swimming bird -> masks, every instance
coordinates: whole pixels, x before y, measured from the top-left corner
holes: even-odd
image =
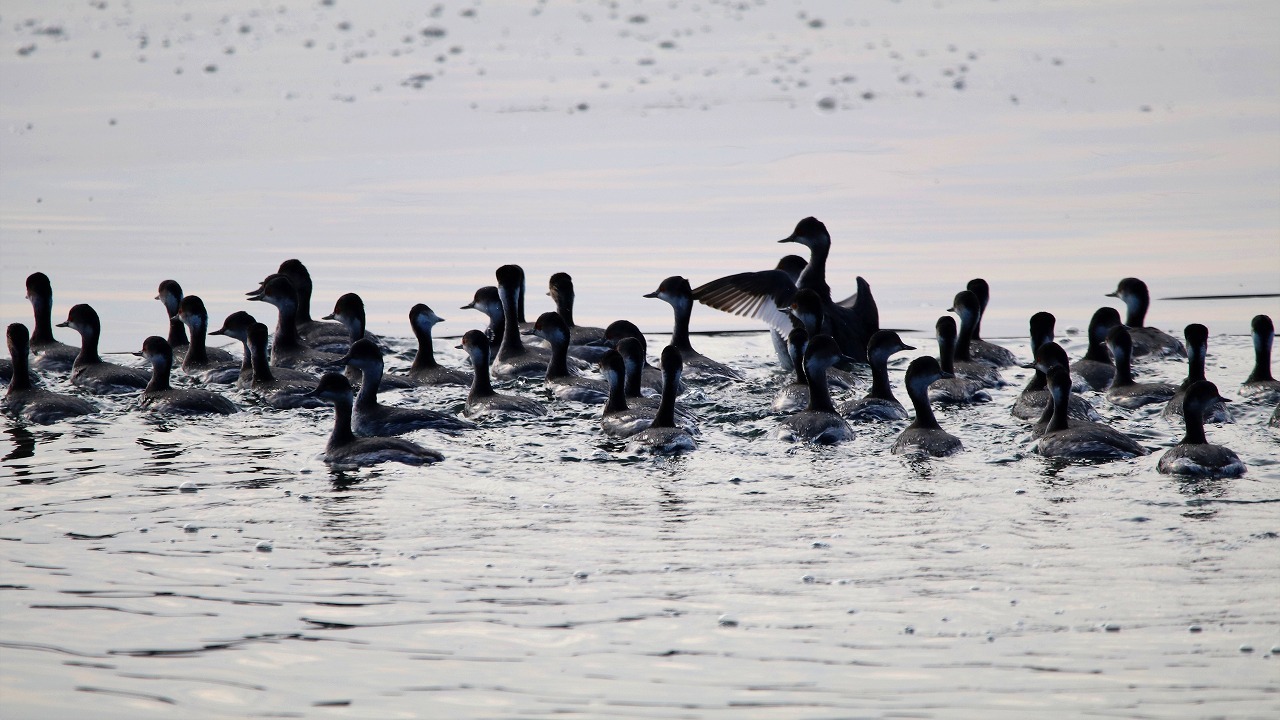
[[[160,301],[165,309],[168,326],[167,341],[172,349],[174,357],[179,363],[183,360],[189,347],[189,342],[184,324],[178,317],[180,303],[184,296],[182,288],[175,280],[167,279],[158,284],[158,293],[155,299]]]
[[[351,422],[353,410],[352,386],[345,376],[337,373],[327,373],[321,377],[312,395],[334,405],[335,411],[334,425],[323,456],[326,463],[341,466],[364,466],[387,462],[397,462],[409,465],[422,465],[440,461],[445,458],[440,452],[428,449],[402,438],[390,437],[356,437],[352,431]]]
[[[1241,388],[1241,393],[1250,399],[1262,402],[1280,402],[1280,382],[1272,377],[1271,364],[1271,355],[1275,331],[1273,322],[1269,316],[1260,314],[1254,317],[1251,322],[1252,338],[1255,355],[1255,363],[1253,369]]]
[[[1116,405],[1130,409],[1135,409],[1148,404],[1167,402],[1176,393],[1177,387],[1165,382],[1145,383],[1134,382],[1131,369],[1132,343],[1128,329],[1122,325],[1114,327],[1108,332],[1107,343],[1115,362],[1116,374],[1106,393],[1107,399]]]
[[[839,409],[840,414],[850,420],[858,422],[890,421],[907,419],[908,415],[901,403],[893,396],[888,377],[887,363],[894,353],[917,348],[905,344],[897,333],[891,330],[881,330],[873,334],[869,343],[868,354],[872,377],[872,386],[867,395],[859,400],[844,402]]]
[[[804,409],[784,419],[777,438],[785,441],[804,442],[827,445],[852,440],[855,433],[834,407],[826,377],[827,369],[844,358],[835,340],[829,336],[818,335],[809,339],[803,360],[809,386],[809,401]]]
[[[1184,330],[1188,359],[1188,375],[1177,388],[1175,393],[1166,404],[1162,412],[1163,417],[1171,421],[1180,421],[1183,415],[1185,398],[1189,388],[1197,382],[1206,380],[1205,367],[1207,352],[1208,328],[1202,324],[1194,323],[1186,326]],[[1205,406],[1204,422],[1223,423],[1235,422],[1222,400],[1214,400]]]
[[[95,394],[123,394],[145,389],[149,381],[148,375],[139,370],[103,361],[98,352],[101,327],[99,316],[93,308],[86,304],[77,304],[69,310],[67,321],[60,323],[57,327],[69,327],[81,334],[82,341],[81,348],[73,365],[70,378],[73,383]]]
[[[644,386],[641,380],[642,369],[645,365],[645,348],[643,337],[623,337],[616,343],[614,348],[623,359],[623,380],[624,394],[627,404],[633,409],[644,409],[655,413],[661,403],[660,393],[661,385],[657,395],[643,395]],[[674,410],[678,425],[694,436],[699,434],[697,417],[692,411],[685,407],[677,405]],[[677,385],[677,393],[681,392],[680,385]]]
[[[551,297],[556,307],[556,311],[569,329],[569,342],[571,346],[586,346],[591,343],[596,343],[604,338],[604,328],[576,325],[574,318],[575,291],[571,276],[567,273],[558,272],[549,277],[549,289],[547,294]],[[601,350],[608,349],[601,346]]]
[[[834,303],[825,277],[831,239],[824,224],[812,217],[806,217],[798,223],[791,235],[778,242],[785,243],[796,242],[810,248],[810,259],[794,282],[781,270],[741,273],[716,279],[693,290],[693,297],[704,304],[729,313],[754,317],[763,320],[780,334],[789,333],[792,327],[786,313],[778,308],[788,307],[796,290],[808,288],[818,293],[823,303],[824,325],[820,330],[830,335],[837,341],[842,353],[858,362],[866,362],[868,338],[879,328],[878,310],[869,286],[863,278],[857,278],[858,293],[843,304]]]
[[[1005,383],[1000,376],[999,369],[989,363],[975,360],[970,352],[972,330],[980,311],[980,302],[973,292],[965,290],[957,293],[948,311],[956,313],[959,318],[959,328],[953,356],[953,370],[955,375],[975,380],[990,388],[1002,387]]]
[[[689,327],[693,303],[693,293],[688,280],[681,276],[672,276],[663,280],[655,291],[647,294],[643,297],[660,299],[672,306],[674,317],[674,324],[670,344],[680,350],[685,375],[690,379],[715,381],[724,380],[741,380],[742,376],[727,365],[711,359],[696,351],[691,345],[689,335]]]
[[[1184,404],[1184,417],[1186,433],[1182,440],[1163,454],[1156,467],[1160,473],[1206,478],[1239,477],[1245,473],[1246,468],[1235,452],[1223,446],[1209,443],[1205,434],[1203,417],[1215,405],[1226,401],[1219,394],[1216,386],[1209,381],[1199,380],[1186,389]]]
[[[1083,358],[1072,363],[1071,371],[1085,382],[1094,391],[1105,391],[1115,376],[1115,366],[1106,344],[1106,337],[1111,328],[1121,324],[1119,313],[1113,307],[1099,307],[1091,318],[1088,328],[1088,348]]]
[[[374,342],[364,337],[353,343],[343,360],[347,364],[356,366],[361,372],[363,381],[354,402],[353,431],[360,436],[398,434],[423,429],[430,429],[451,432],[474,428],[473,424],[449,414],[422,408],[399,407],[383,405],[378,401],[378,394],[383,376],[384,363],[382,353]]]
[[[954,357],[957,340],[957,327],[954,319],[949,316],[941,316],[935,324],[936,337],[939,349],[939,361],[940,373],[938,379],[927,387],[928,400],[942,404],[968,404],[991,401],[991,397],[986,391],[982,383],[971,378],[954,375]]]
[[[990,300],[990,287],[986,280],[981,278],[974,278],[967,283],[966,289],[974,293],[979,301],[979,310],[977,318],[972,329],[970,343],[970,353],[977,360],[991,364],[997,367],[1011,367],[1018,364],[1016,356],[1008,349],[999,345],[985,341],[980,336],[982,320]]]
[[[791,357],[791,366],[793,370],[793,380],[775,392],[771,407],[775,413],[792,413],[800,410],[808,404],[808,379],[804,369],[803,357],[808,338],[806,331],[798,327],[791,331],[787,339],[788,350]]]
[[[672,344],[663,349],[660,359],[664,376],[662,399],[656,415],[647,428],[630,437],[627,449],[632,454],[674,455],[695,451],[698,447],[692,436],[677,423],[675,410],[684,353]]]
[[[1124,323],[1129,332],[1134,347],[1132,358],[1155,357],[1186,357],[1186,350],[1181,341],[1155,328],[1144,326],[1145,316],[1150,306],[1150,298],[1147,285],[1143,281],[1130,277],[1120,280],[1115,291],[1106,296],[1119,298],[1126,305],[1127,315]]]
[[[419,385],[455,385],[470,386],[472,379],[469,373],[440,365],[435,358],[433,349],[432,328],[443,320],[427,305],[418,302],[409,310],[409,321],[418,343],[418,349],[407,375],[409,379]]]
[[[807,337],[813,337],[824,333],[823,329],[826,325],[822,299],[816,291],[809,289],[799,289],[792,297],[791,303],[787,310],[793,322],[793,327],[800,327],[805,330]],[[858,382],[854,374],[837,365],[828,369],[828,384],[832,387],[843,389],[854,389]],[[849,365],[853,361],[840,360],[841,364]]]
[[[1100,460],[1124,459],[1148,454],[1147,450],[1127,436],[1104,424],[1081,421],[1069,421],[1067,405],[1071,387],[1071,381],[1067,370],[1060,366],[1048,367],[1046,373],[1054,409],[1046,430],[1037,442],[1036,449],[1040,454],[1049,457]]]
[[[1037,438],[1043,435],[1050,423],[1054,410],[1052,395],[1048,388],[1047,371],[1055,366],[1067,370],[1070,380],[1069,358],[1065,350],[1057,342],[1049,341],[1040,345],[1035,354],[1034,368],[1037,376],[1044,377],[1044,389],[1040,390],[1025,389],[1014,407],[1024,414],[1013,413],[1018,417],[1025,420],[1035,420],[1032,429],[1032,436]],[[1072,391],[1068,396],[1068,416],[1073,420],[1089,422],[1102,422],[1102,417],[1088,400]],[[1043,401],[1038,419],[1025,416],[1027,412],[1036,408]],[[1035,377],[1027,386],[1031,389],[1035,384]]]
[[[557,312],[547,312],[540,315],[534,324],[533,333],[547,342],[551,350],[551,355],[544,378],[546,388],[557,398],[562,400],[594,404],[604,401],[608,396],[608,383],[599,379],[583,377],[571,372],[568,366],[568,356],[570,328]]]
[[[491,367],[492,374],[498,378],[533,377],[545,375],[551,352],[538,348],[527,346],[522,341],[517,306],[521,285],[524,275],[522,269],[515,265],[503,265],[495,271],[503,315],[503,334]]]
[[[231,401],[218,393],[201,389],[178,389],[169,385],[173,361],[173,353],[167,341],[159,336],[150,336],[144,340],[140,354],[151,366],[152,372],[141,398],[141,407],[154,412],[189,415],[206,414],[226,415],[238,412],[239,408]]]
[[[0,406],[7,414],[34,424],[47,425],[64,419],[94,413],[98,408],[88,401],[72,396],[51,391],[34,385],[30,380],[29,363],[29,333],[25,325],[14,323],[7,327],[6,338],[14,372]]]
[[[634,435],[649,427],[656,416],[657,408],[649,406],[633,406],[625,394],[624,361],[617,349],[610,349],[605,352],[598,365],[609,387],[609,391],[601,416],[601,428],[604,433],[613,437],[624,438]]]
[[[219,348],[207,348],[206,341],[208,318],[207,310],[201,298],[194,295],[187,295],[180,301],[176,317],[190,330],[190,339],[187,351],[181,362],[181,369],[187,374],[207,383],[230,384],[235,382],[241,372],[241,365],[230,352]]]
[[[492,387],[489,374],[489,359],[490,349],[488,339],[482,331],[472,330],[465,333],[459,346],[469,354],[473,367],[473,381],[464,412],[468,417],[477,418],[523,416],[541,416],[546,414],[546,408],[539,402],[533,399],[514,395],[497,393]]]
[[[78,347],[66,344],[56,340],[52,332],[52,290],[49,278],[43,272],[36,272],[29,275],[25,280],[26,296],[33,309],[34,321],[30,334],[30,348],[33,356],[31,366],[36,369],[44,371],[69,372],[80,351]]]
[[[313,283],[311,275],[303,263],[297,259],[290,259],[281,263],[276,273],[288,278],[296,293],[295,328],[301,342],[316,349],[331,352],[344,352],[347,346],[346,339],[349,333],[338,323],[313,320],[310,309],[313,291]]]
[[[283,274],[275,274],[266,279],[260,289],[249,294],[249,300],[269,303],[277,308],[278,318],[271,349],[271,362],[273,366],[297,369],[314,369],[337,368],[341,366],[341,355],[316,350],[304,344],[297,330],[298,297],[293,283]]]
[[[351,345],[362,339],[367,339],[383,350],[376,339],[366,331],[366,318],[365,307],[362,299],[357,293],[346,293],[337,299],[333,312],[323,318],[325,320],[336,320],[348,331],[346,353]],[[381,389],[403,389],[413,387],[417,384],[408,378],[384,372],[380,384]],[[360,365],[349,363],[344,373],[353,384],[362,382]],[[359,397],[357,403],[356,433],[360,433],[359,409]]]
[[[249,345],[249,329],[258,322],[253,316],[244,311],[236,311],[225,318],[221,328],[207,333],[212,336],[223,336],[232,338],[242,343],[242,357],[237,378],[234,382],[237,388],[245,389],[251,385],[253,380],[252,361]],[[266,337],[264,331],[264,346]]]
[[[643,334],[634,323],[626,320],[618,320],[609,324],[605,330],[605,342],[616,348],[618,343],[625,338],[634,338],[640,345],[642,363],[640,369],[640,381],[643,387],[660,394],[663,385],[663,374],[660,369],[649,364],[646,357],[647,343]],[[683,394],[684,388],[683,383],[678,389]],[[624,354],[624,360],[628,357]]]
[[[472,302],[459,308],[462,309],[475,309],[485,314],[489,321],[486,331],[486,335],[492,347],[500,346],[503,338],[504,328],[504,317],[498,288],[494,286],[484,286],[475,291]]]
[[[915,411],[915,419],[898,437],[891,448],[892,454],[925,455],[935,457],[946,457],[964,449],[960,438],[948,433],[940,427],[930,405],[930,386],[946,377],[941,366],[934,357],[924,356],[912,360],[905,373],[905,385]]]
[[[268,360],[267,347],[267,329],[264,324],[255,322],[246,330],[246,350],[251,362],[252,370],[246,388],[260,396],[265,404],[278,409],[307,408],[319,407],[324,403],[311,394],[318,382],[314,372],[272,366]]]

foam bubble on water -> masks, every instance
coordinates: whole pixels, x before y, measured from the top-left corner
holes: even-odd
[[[195,523],[184,523],[181,527],[184,532],[189,533],[195,533],[199,531],[199,526]]]
[[[184,481],[179,486],[179,491],[183,493],[194,493],[198,491],[198,487],[193,481]]]
[[[1201,625],[1193,624],[1188,627],[1188,633],[1200,633],[1203,629]]]
[[[718,617],[717,622],[720,627],[739,627],[739,621],[731,615],[727,614],[723,614]]]
[[[1110,622],[1102,625],[1102,629],[1106,632],[1111,633],[1115,633],[1121,631],[1121,627],[1118,623]]]
[[[584,570],[578,570],[573,573],[574,579],[581,580],[586,580],[589,576],[589,572]]]

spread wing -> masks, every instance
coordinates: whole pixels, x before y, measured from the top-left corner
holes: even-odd
[[[693,297],[705,305],[732,314],[760,319],[785,336],[793,327],[790,317],[785,311],[777,309],[779,305],[788,306],[796,290],[795,284],[785,272],[777,270],[740,273],[716,279],[693,290]]]

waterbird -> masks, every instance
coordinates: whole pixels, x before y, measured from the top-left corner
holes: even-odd
[[[246,388],[261,397],[267,405],[279,409],[319,407],[322,403],[316,398],[309,396],[318,381],[314,371],[306,371],[272,366],[269,362],[267,348],[267,329],[264,324],[254,322],[247,331],[246,347],[251,360],[252,372]]]
[[[577,325],[574,318],[575,292],[572,278],[568,273],[558,272],[550,276],[548,294],[552,299],[555,305],[557,313],[569,329],[569,345],[574,346],[586,346],[604,339],[604,328]],[[597,346],[602,351],[607,348]]]
[[[970,347],[971,355],[978,360],[989,363],[998,367],[1011,367],[1018,364],[1016,356],[1008,349],[999,345],[983,340],[980,336],[982,320],[990,300],[990,286],[984,278],[974,278],[967,283],[966,289],[974,293],[979,301],[979,312],[971,332]]]
[[[547,342],[551,351],[551,357],[547,364],[544,379],[545,387],[555,397],[562,400],[592,404],[596,404],[605,400],[609,393],[608,384],[604,380],[579,376],[571,371],[568,365],[568,358],[570,327],[556,311],[542,313],[535,322],[532,333]]]
[[[339,466],[364,466],[388,462],[397,462],[409,465],[423,465],[441,461],[445,458],[440,452],[428,449],[402,438],[392,437],[356,437],[351,426],[353,407],[352,386],[345,376],[337,373],[326,373],[320,379],[312,395],[333,405],[335,409],[334,425],[324,452],[324,462]]]
[[[663,350],[660,358],[664,379],[661,400],[657,413],[648,427],[629,438],[627,450],[633,454],[676,455],[697,450],[697,445],[692,436],[676,422],[676,402],[682,369],[683,355],[681,349],[669,344]]]
[[[1132,357],[1136,359],[1149,356],[1160,357],[1166,356],[1185,357],[1186,350],[1181,341],[1158,329],[1144,326],[1145,317],[1150,305],[1150,297],[1147,285],[1140,279],[1128,277],[1119,281],[1116,290],[1106,295],[1110,297],[1115,297],[1124,302],[1127,311],[1124,323],[1131,337],[1133,348]]]
[[[1200,381],[1206,380],[1205,367],[1207,352],[1208,330],[1203,324],[1191,323],[1184,330],[1188,361],[1188,375],[1178,386],[1175,393],[1166,404],[1162,412],[1163,417],[1171,421],[1180,421],[1184,413],[1184,406],[1186,394],[1191,386]],[[1233,419],[1224,402],[1216,399],[1205,406],[1202,421],[1217,423],[1231,423]]]
[[[179,319],[178,315],[181,301],[184,297],[183,291],[178,281],[167,279],[159,283],[157,294],[154,299],[160,301],[165,309],[168,326],[167,341],[172,349],[175,360],[182,362],[189,347],[189,341],[184,323]]]
[[[1066,370],[1070,380],[1069,358],[1065,350],[1056,342],[1050,341],[1042,344],[1037,348],[1033,365],[1036,375],[1020,396],[1019,401],[1015,408],[1020,404],[1024,412],[1040,407],[1038,419],[1024,415],[1014,414],[1021,419],[1028,420],[1035,419],[1032,430],[1032,437],[1040,437],[1048,427],[1055,409],[1051,392],[1048,388],[1048,371],[1055,367]],[[1068,415],[1071,419],[1089,422],[1101,422],[1102,418],[1087,399],[1073,391],[1068,394]],[[1036,378],[1043,378],[1043,389],[1035,390]]]
[[[207,383],[227,384],[234,383],[239,375],[242,366],[231,353],[220,348],[208,348],[206,342],[208,327],[208,314],[201,297],[190,295],[181,298],[176,316],[190,331],[190,338],[187,351],[181,362],[181,367],[184,373]]]
[[[943,457],[952,455],[964,449],[961,439],[944,431],[937,421],[930,404],[930,391],[931,385],[947,377],[936,358],[923,356],[912,360],[905,373],[905,385],[915,411],[915,419],[898,437],[890,449],[893,454],[925,455],[933,457]]]
[[[541,403],[533,399],[514,395],[497,393],[492,387],[489,371],[489,360],[490,348],[488,339],[481,330],[469,330],[463,337],[459,347],[466,351],[471,360],[473,368],[473,380],[466,404],[465,413],[468,417],[479,418],[546,415],[546,409]]]
[[[1263,402],[1280,402],[1280,382],[1272,376],[1271,365],[1271,355],[1275,331],[1273,322],[1269,316],[1261,314],[1254,317],[1251,322],[1251,333],[1255,356],[1255,364],[1250,374],[1241,387],[1241,393],[1251,399]]]
[[[827,369],[836,363],[846,359],[835,340],[826,334],[809,338],[803,360],[809,387],[809,401],[805,408],[783,420],[777,438],[787,441],[829,445],[854,439],[854,431],[833,405],[827,380]]]
[[[928,400],[942,404],[968,404],[991,401],[991,396],[986,391],[982,383],[971,378],[958,376],[954,372],[954,356],[958,333],[955,321],[951,316],[940,316],[935,325],[935,332],[939,350],[939,359],[940,374],[938,379],[927,386]]]
[[[271,347],[271,362],[273,366],[297,369],[327,369],[340,367],[341,356],[333,353],[319,351],[304,344],[299,334],[297,325],[298,295],[292,282],[281,273],[267,278],[259,289],[248,294],[250,300],[269,303],[277,308],[278,318]]]
[[[52,304],[53,294],[50,279],[42,272],[36,272],[29,275],[25,280],[26,298],[33,308],[34,322],[30,332],[30,340],[29,344],[32,355],[31,367],[43,371],[70,372],[74,362],[80,351],[80,348],[57,341],[52,332]]]
[[[101,332],[101,324],[97,312],[88,304],[78,304],[69,309],[67,320],[57,327],[68,327],[80,333],[82,340],[81,348],[73,364],[70,378],[72,383],[94,394],[122,394],[135,392],[146,388],[149,380],[147,374],[139,370],[104,361],[100,358],[98,349]]]
[[[1071,421],[1067,410],[1071,387],[1071,381],[1066,368],[1057,365],[1047,368],[1046,374],[1053,404],[1053,411],[1044,433],[1037,442],[1036,450],[1045,457],[1103,460],[1124,459],[1148,454],[1147,450],[1129,437],[1104,424],[1085,421]]]
[[[902,404],[893,396],[887,369],[888,361],[894,353],[917,349],[904,343],[896,331],[889,330],[880,330],[872,335],[868,345],[868,355],[872,378],[872,386],[867,395],[860,399],[843,403],[838,410],[847,419],[859,422],[887,421],[904,420],[909,416]]]
[[[549,351],[525,345],[521,337],[521,322],[518,315],[518,302],[524,278],[523,269],[511,264],[499,267],[495,272],[503,316],[503,332],[501,341],[493,358],[490,370],[496,378],[535,377],[544,375],[550,359]]]
[[[407,375],[410,380],[419,385],[456,385],[469,386],[472,380],[471,374],[439,364],[434,355],[432,336],[432,328],[445,319],[440,317],[427,305],[418,302],[409,310],[409,322],[418,343],[418,348]]]
[[[674,324],[670,344],[680,351],[685,374],[690,379],[715,381],[720,380],[741,380],[742,376],[735,370],[698,352],[692,347],[689,336],[689,328],[694,297],[691,287],[687,279],[681,276],[670,276],[662,281],[656,290],[643,296],[647,298],[661,299],[672,307],[674,316]]]
[[[791,325],[786,313],[780,309],[790,305],[791,299],[797,290],[808,288],[818,293],[824,307],[824,324],[820,331],[829,334],[837,341],[843,355],[854,358],[855,362],[866,362],[868,338],[879,328],[878,309],[867,282],[861,277],[857,278],[858,293],[842,303],[833,302],[826,278],[826,267],[831,245],[831,238],[825,225],[811,216],[799,221],[790,235],[778,242],[802,244],[810,249],[810,259],[794,281],[784,272],[778,270],[743,273],[717,278],[693,290],[694,298],[706,305],[729,313],[754,317],[764,321],[780,334],[790,333]]]
[[[236,311],[225,318],[221,327],[208,333],[212,336],[224,336],[240,341],[242,345],[242,357],[238,376],[235,381],[236,387],[243,389],[249,387],[253,382],[252,360],[249,345],[249,329],[258,322],[253,316],[244,311]]]
[[[218,393],[202,389],[185,389],[173,388],[170,383],[171,372],[173,364],[173,353],[166,339],[158,336],[150,336],[144,340],[141,351],[137,353],[151,365],[151,375],[141,398],[141,407],[153,412],[189,415],[214,414],[226,415],[238,412],[239,408],[230,400]]]
[[[355,433],[362,436],[400,434],[422,429],[429,429],[451,432],[474,428],[473,424],[446,413],[423,408],[400,407],[383,405],[377,399],[383,376],[384,365],[382,353],[374,342],[364,337],[355,341],[343,359],[343,363],[356,366],[361,372],[363,380],[355,400],[352,427]]]
[[[975,360],[970,352],[972,331],[980,311],[980,302],[973,292],[965,290],[956,294],[948,311],[956,313],[959,318],[959,328],[953,354],[953,371],[956,376],[972,379],[982,383],[984,387],[992,388],[1001,387],[1004,383],[997,368],[989,363]]]
[[[1160,473],[1205,478],[1239,477],[1244,474],[1246,469],[1236,453],[1223,446],[1209,443],[1205,434],[1203,417],[1216,404],[1220,404],[1226,400],[1220,396],[1216,385],[1203,379],[1192,383],[1185,394],[1183,414],[1186,432],[1182,440],[1164,453],[1158,461],[1157,468]]]
[[[352,345],[359,340],[366,339],[383,349],[376,338],[366,332],[366,315],[364,302],[357,293],[345,293],[335,302],[334,311],[322,319],[327,320],[336,320],[348,331],[346,353]],[[408,378],[384,372],[379,385],[383,389],[404,389],[417,385]],[[359,365],[348,363],[344,373],[353,384],[361,382],[361,371]],[[359,434],[359,399],[357,398],[357,411],[356,430]]]
[[[1113,404],[1130,409],[1135,409],[1148,404],[1167,402],[1176,392],[1176,386],[1165,382],[1143,383],[1136,383],[1132,375],[1131,362],[1133,344],[1129,331],[1125,326],[1121,325],[1112,328],[1108,333],[1107,343],[1115,362],[1116,374],[1106,392],[1107,399]]]
[[[1091,318],[1088,327],[1088,347],[1085,356],[1071,364],[1071,371],[1088,385],[1090,389],[1097,391],[1105,391],[1115,376],[1115,366],[1106,344],[1106,337],[1111,328],[1121,324],[1119,313],[1115,308],[1105,306],[1097,309]]]
[[[13,374],[0,406],[6,414],[33,424],[45,425],[54,423],[67,418],[90,414],[97,411],[97,407],[86,400],[35,386],[31,381],[31,374],[29,370],[29,332],[24,324],[14,323],[7,327],[6,338],[12,364]]]

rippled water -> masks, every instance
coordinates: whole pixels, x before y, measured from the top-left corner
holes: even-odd
[[[1193,321],[1211,328],[1209,375],[1230,397],[1251,366],[1248,320],[1259,311],[1280,317],[1276,298],[1173,302],[1167,296],[1276,293],[1280,267],[1279,5],[1269,0],[1041,3],[1027,0],[867,3],[834,0],[317,2],[8,0],[0,16],[0,321],[30,323],[21,281],[37,269],[53,278],[55,320],[80,301],[99,309],[105,351],[130,352],[167,327],[154,288],[167,277],[203,298],[216,322],[237,309],[272,316],[242,296],[289,256],[303,259],[314,275],[316,316],[345,291],[365,298],[371,328],[407,355],[405,311],[424,301],[448,319],[440,334],[459,335],[482,321],[462,306],[500,263],[519,262],[528,272],[531,314],[550,308],[541,290],[553,271],[573,274],[584,325],[629,317],[649,333],[651,355],[665,342],[669,307],[641,297],[673,273],[701,281],[773,265],[794,222],[814,214],[832,229],[831,286],[842,297],[862,274],[872,283],[884,326],[915,329],[908,342],[931,350],[929,329],[970,277],[986,277],[994,291],[984,330],[1024,355],[1027,317],[1051,310],[1073,357],[1083,350],[1079,330],[1122,276],[1142,276],[1157,299],[1148,322],[1176,331]],[[1280,717],[1279,441],[1263,422],[1270,409],[1237,402],[1238,423],[1208,430],[1249,465],[1242,480],[1185,483],[1154,472],[1159,452],[1180,434],[1156,414],[1099,408],[1156,453],[1101,466],[1050,463],[1030,452],[1025,427],[1008,414],[1025,371],[987,405],[940,410],[940,420],[968,449],[947,461],[908,461],[886,454],[901,424],[860,428],[856,441],[837,448],[794,447],[774,440],[772,351],[763,334],[696,336],[698,348],[748,374],[732,388],[695,388],[682,399],[701,417],[700,450],[675,460],[635,459],[596,432],[593,409],[557,404],[548,418],[445,437],[425,431],[410,436],[447,454],[439,466],[332,472],[320,459],[332,410],[246,410],[226,419],[159,419],[106,399],[101,415],[38,429],[0,419],[0,712],[7,717],[987,717]],[[458,410],[461,389],[387,393],[388,401]],[[759,327],[698,306],[692,322],[701,331]],[[1153,377],[1177,381],[1184,369],[1166,361],[1143,367]],[[890,373],[898,387],[910,353]],[[444,363],[462,357],[438,342]]]
[[[530,716],[709,717],[975,716],[1272,717],[1278,708],[1277,520],[1280,444],[1264,422],[1271,409],[1239,403],[1237,424],[1210,428],[1210,439],[1236,448],[1250,469],[1242,480],[1184,482],[1155,473],[1157,455],[1179,432],[1155,414],[1100,406],[1105,416],[1158,452],[1142,459],[1098,465],[1058,464],[1031,453],[1024,425],[1008,415],[1022,372],[987,405],[940,410],[941,423],[965,441],[964,454],[922,463],[886,453],[902,423],[860,427],[856,441],[834,448],[796,447],[771,439],[778,422],[766,409],[776,383],[764,337],[695,337],[702,351],[746,369],[748,380],[732,388],[695,388],[685,399],[703,420],[699,451],[678,459],[635,459],[596,431],[594,409],[558,404],[546,420],[491,425],[452,439],[426,430],[410,436],[447,454],[439,466],[331,472],[319,459],[332,414],[327,410],[282,412],[252,408],[224,419],[155,419],[117,402],[100,416],[40,429],[5,423],[0,551],[3,555],[3,697],[10,717],[77,716],[469,717]],[[1211,338],[1210,375],[1229,393],[1251,364],[1247,338]],[[391,401],[457,408],[463,391],[391,392]],[[1179,378],[1177,363],[1151,365],[1149,377]]]

